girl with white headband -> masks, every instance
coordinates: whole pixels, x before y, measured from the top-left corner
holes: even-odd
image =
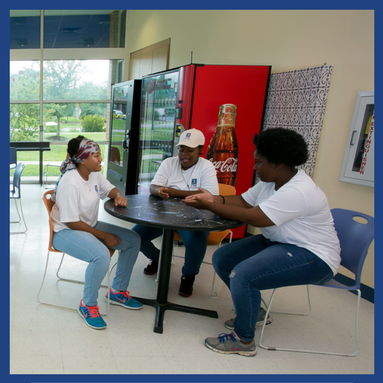
[[[51,212],[54,233],[53,240],[53,247],[58,250],[89,263],[86,270],[83,297],[80,302],[78,312],[89,327],[96,329],[106,329],[106,323],[100,315],[97,303],[98,293],[102,281],[108,270],[110,259],[110,249],[116,249],[120,251],[116,272],[111,288],[106,297],[110,294],[110,302],[128,309],[142,309],[142,304],[131,297],[127,289],[133,268],[139,252],[140,244],[140,238],[138,234],[130,230],[104,222],[98,221],[99,200],[108,197],[114,200],[116,206],[127,206],[127,201],[117,188],[113,185],[100,173],[102,160],[99,145],[93,141],[80,136],[69,141],[67,151],[67,158],[62,164],[60,170],[62,174],[57,182],[53,198],[55,202]]]

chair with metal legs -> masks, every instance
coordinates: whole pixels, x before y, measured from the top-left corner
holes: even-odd
[[[221,247],[222,243],[225,238],[229,237],[229,243],[233,242],[232,241],[233,233],[230,229],[227,230],[210,232],[207,241],[207,246],[216,246]],[[219,184],[219,191],[220,195],[227,196],[234,195],[236,194],[236,190],[234,186],[223,184]],[[212,286],[211,291],[211,297],[217,297],[218,294],[222,286],[223,282],[221,280],[217,289],[214,290],[216,276],[216,272],[214,271]],[[176,230],[173,238],[177,242],[182,242],[182,238]],[[204,261],[201,263],[205,264],[212,265],[212,262]],[[184,258],[184,256],[173,255],[173,257]]]
[[[44,167],[44,186],[46,189],[49,188],[48,183],[49,167],[53,167],[60,168],[61,164],[61,162],[52,161],[47,163],[46,163]]]
[[[21,176],[24,169],[26,165],[23,163],[19,163],[16,167],[13,177],[13,183],[10,189],[10,200],[14,200],[17,214],[19,219],[16,221],[10,221],[11,224],[19,223],[24,225],[24,230],[20,231],[11,231],[10,234],[21,234],[26,233],[27,227],[23,212],[21,198]]]
[[[10,147],[10,169],[12,169],[16,168],[17,164],[17,151],[15,147]]]
[[[49,190],[45,192],[42,198],[48,213],[49,221],[49,237],[48,250],[45,269],[42,281],[37,297],[39,303],[47,305],[66,309],[75,310],[77,311],[77,308],[61,305],[54,303],[47,302],[40,299],[40,294],[42,290],[47,273],[48,266],[49,262],[50,252],[58,253],[62,253],[61,261],[57,270],[56,275],[59,281],[61,281],[79,284],[84,284],[84,281],[67,278],[60,277],[59,273],[65,256],[65,253],[62,252],[53,248],[52,244],[53,236],[53,224],[50,213],[54,204],[51,198],[54,190]],[[107,275],[107,279],[108,285],[102,285],[102,287],[107,287],[109,292],[111,287],[110,280],[111,274],[113,270],[117,263],[116,261],[109,269]],[[105,316],[109,314],[110,300],[110,295],[108,292],[108,296],[107,313],[101,313],[101,315]],[[111,259],[115,251],[119,250],[110,249],[109,248]]]
[[[341,265],[352,273],[354,277],[351,285],[346,285],[338,281],[334,278],[327,282],[316,286],[338,289],[349,291],[355,291],[357,295],[355,317],[355,350],[350,353],[345,353],[325,351],[293,349],[270,346],[265,346],[263,342],[265,323],[263,324],[259,341],[259,346],[267,350],[276,351],[284,351],[310,353],[345,356],[355,356],[358,351],[358,320],[359,306],[361,295],[360,287],[362,270],[370,245],[374,238],[374,218],[368,215],[350,210],[340,209],[331,209],[334,220],[335,228],[337,232],[341,248]],[[267,306],[266,319],[269,314],[274,296],[278,289],[274,289]],[[311,310],[311,305],[309,293],[309,286],[307,286],[307,295],[309,308],[308,312],[295,315],[308,315]],[[290,312],[285,314],[295,314]]]

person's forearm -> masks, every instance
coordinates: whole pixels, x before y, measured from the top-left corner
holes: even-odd
[[[170,196],[168,197],[180,198],[184,198],[190,195],[201,193],[199,190],[191,191],[178,190],[178,189],[155,185],[150,185],[150,193],[155,196],[160,196],[159,194],[159,190],[162,189]]]
[[[108,197],[112,199],[116,199],[118,197],[123,197],[123,196],[119,189],[115,188],[114,188],[109,192]]]
[[[245,201],[243,204],[239,204],[238,199],[232,199],[232,201],[229,200],[228,202],[235,202],[235,204],[220,203],[203,201],[203,207],[202,207],[226,219],[238,221],[251,225],[255,227],[264,227],[273,226],[274,224],[262,211],[259,206],[253,207],[247,207]],[[214,197],[215,199],[219,197]]]
[[[169,194],[171,197],[180,198],[185,198],[190,195],[193,195],[201,193],[199,190],[195,191],[187,191],[170,188],[168,188]]]
[[[161,186],[151,184],[149,188],[150,193],[155,196],[159,196],[159,195],[158,191]]]
[[[251,207],[250,205],[245,202],[243,198],[239,195],[232,195],[226,196],[221,195],[217,196],[214,196],[214,202],[221,203],[227,205],[229,205],[241,207]]]
[[[76,222],[71,222],[65,223],[70,229],[75,230],[88,232],[92,234],[97,238],[103,240],[105,239],[105,235],[106,233],[100,230],[94,228],[82,221],[78,221]]]
[[[215,196],[213,202],[204,201],[203,204],[202,209],[206,209],[226,219],[240,221],[244,222],[243,220],[244,216],[244,212],[245,208],[241,209],[238,206],[225,204],[222,203],[223,199],[219,196]]]

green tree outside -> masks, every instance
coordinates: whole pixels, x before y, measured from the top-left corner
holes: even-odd
[[[44,61],[44,79],[43,84],[44,100],[68,100],[68,104],[64,102],[56,103],[48,103],[43,105],[43,122],[44,126],[43,141],[62,142],[62,144],[50,145],[51,151],[43,153],[44,162],[53,161],[59,162],[64,160],[66,156],[66,142],[80,134],[99,142],[110,141],[105,132],[105,124],[107,108],[107,103],[74,103],[69,100],[106,100],[107,83],[100,85],[89,82],[80,82],[81,76],[86,69],[83,62],[79,60],[68,61],[64,60]],[[38,104],[31,103],[27,104],[18,104],[10,103],[10,141],[39,141],[40,113]],[[12,76],[10,83],[10,99],[20,101],[28,100],[35,101],[40,100],[39,88],[40,75],[38,70],[28,68]],[[18,162],[39,162],[39,152],[24,152],[18,151]],[[39,176],[39,164],[28,164],[24,170],[23,175],[28,176]],[[60,175],[58,168],[49,167],[49,175]],[[103,156],[105,145],[100,145]]]

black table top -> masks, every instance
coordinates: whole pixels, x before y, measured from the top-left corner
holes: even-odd
[[[17,151],[50,151],[50,142],[48,141],[44,141],[34,142],[30,141],[26,142],[24,141],[22,142],[10,142],[10,147],[13,147],[17,149]]]
[[[164,200],[148,194],[127,195],[128,207],[115,207],[113,199],[105,202],[104,207],[105,211],[118,218],[131,222],[148,226],[165,228],[163,229],[202,231],[220,231],[244,225],[244,223],[230,220],[226,220],[207,210],[200,210],[186,205],[181,198],[171,198]]]

